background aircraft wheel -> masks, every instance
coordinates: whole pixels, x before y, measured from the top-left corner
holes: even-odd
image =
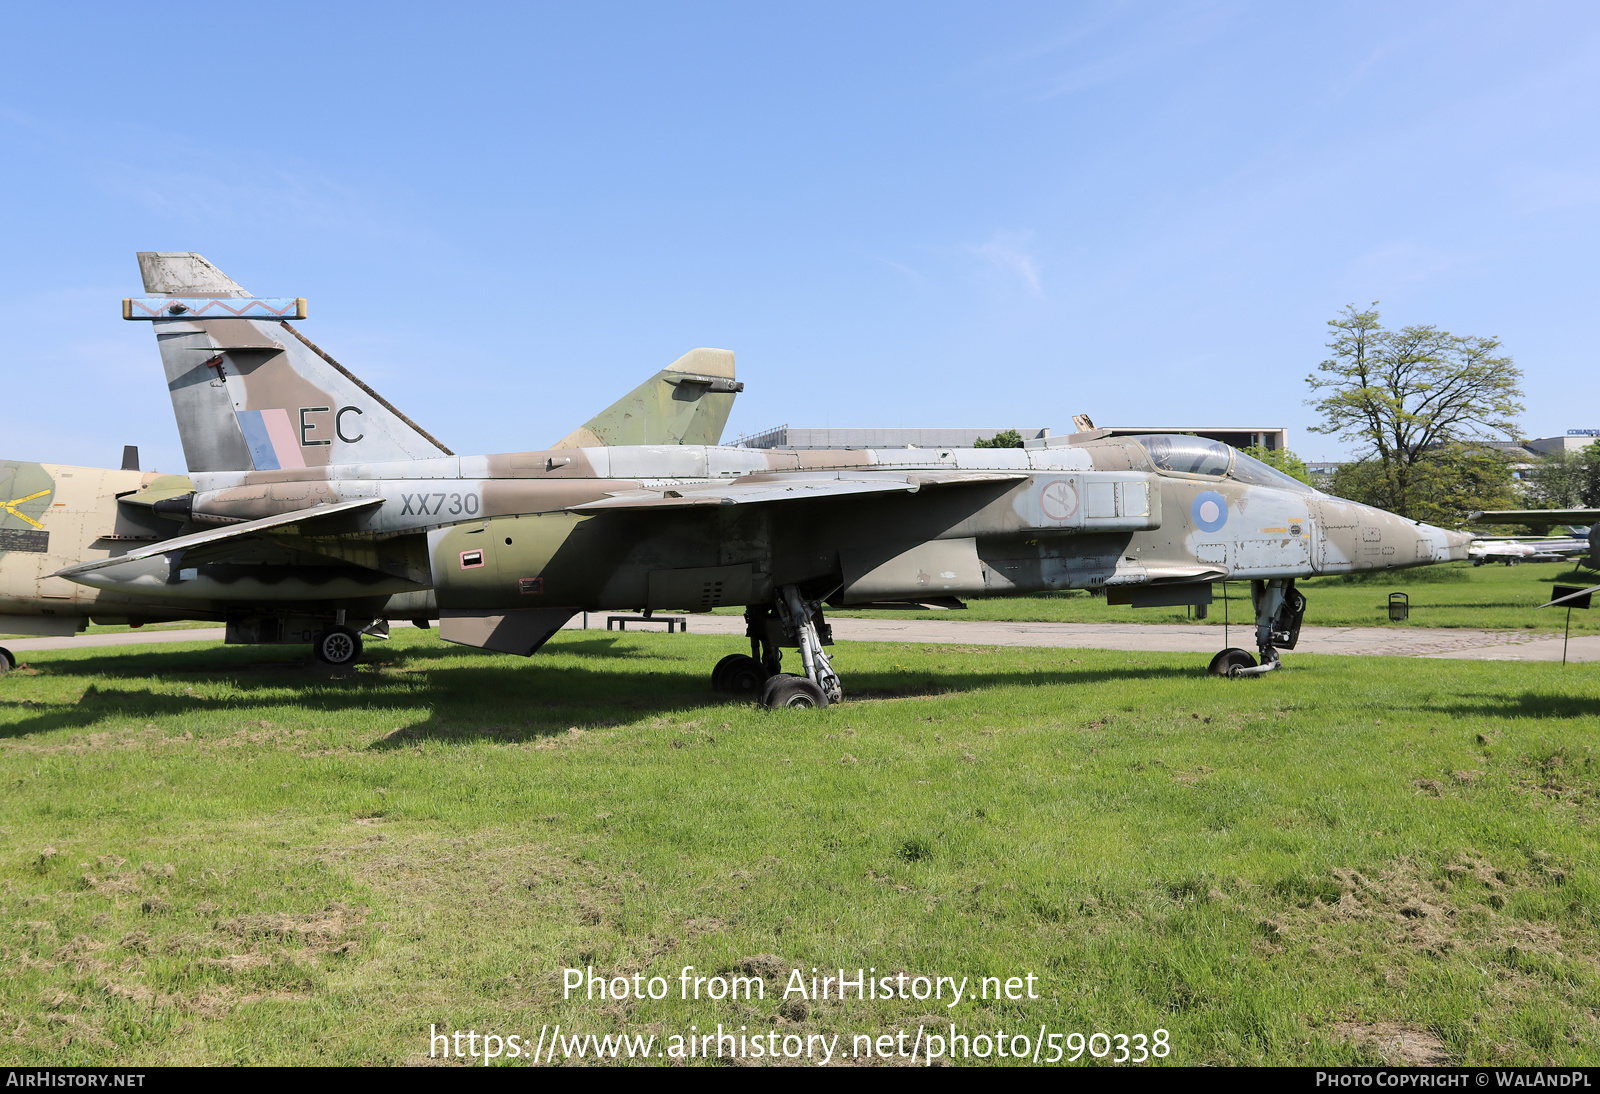
[[[7,649],[0,647],[0,674],[3,674],[15,668],[16,662],[14,655]]]
[[[1228,648],[1218,653],[1210,663],[1208,671],[1211,675],[1231,676],[1236,669],[1254,667],[1258,664],[1255,657],[1245,650],[1237,648]]]
[[[759,661],[747,655],[734,654],[726,657],[717,664],[712,676],[714,689],[741,698],[759,697],[768,678],[768,673]]]
[[[808,679],[790,674],[780,674],[770,678],[764,688],[761,701],[763,706],[769,709],[802,709],[827,707],[828,703],[826,695],[816,683]]]
[[[318,659],[331,665],[344,665],[355,661],[362,653],[362,643],[358,635],[348,628],[340,626],[336,626],[320,633],[314,641],[313,648]]]

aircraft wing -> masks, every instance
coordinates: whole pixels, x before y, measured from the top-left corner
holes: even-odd
[[[61,569],[53,575],[70,579],[74,576],[125,563],[236,539],[242,539],[268,531],[277,532],[296,526],[303,530],[305,526],[319,524],[331,517],[379,507],[385,500],[379,497],[353,500],[318,506],[227,526],[217,529],[163,540],[124,554],[77,564]]]
[[[1022,481],[1030,476],[1026,472],[987,472],[965,473],[933,472],[877,477],[850,477],[823,473],[787,478],[753,477],[725,482],[620,492],[603,499],[569,507],[575,513],[596,513],[627,509],[678,509],[697,506],[774,503],[811,498],[830,498],[878,493],[914,493],[926,487]]]
[[[1579,508],[1575,509],[1543,509],[1475,511],[1468,515],[1468,523],[1511,524],[1579,524],[1600,521],[1600,508]]]

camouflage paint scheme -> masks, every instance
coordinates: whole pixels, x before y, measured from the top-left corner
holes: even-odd
[[[800,647],[809,677],[838,694],[819,647],[828,643],[820,607],[1103,587],[1129,603],[1206,603],[1213,579],[1256,582],[1264,662],[1298,630],[1293,578],[1421,565],[1465,557],[1467,537],[1324,495],[1218,443],[1178,436],[1131,438],[1086,432],[1020,449],[752,450],[698,442],[718,439],[738,386],[727,351],[694,350],[549,450],[478,456],[456,456],[282,320],[194,317],[209,301],[248,295],[197,254],[140,255],[148,297],[123,308],[151,314],[194,484],[178,538],[62,569],[73,582],[121,595],[192,603],[196,611],[257,620],[292,617],[313,625],[397,618],[440,619],[442,638],[527,655],[579,610],[749,608],[753,652],[775,670],[777,645]]]

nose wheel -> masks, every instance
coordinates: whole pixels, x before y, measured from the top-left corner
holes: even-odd
[[[1252,602],[1256,613],[1257,658],[1241,648],[1227,648],[1214,657],[1208,669],[1210,674],[1235,678],[1263,675],[1283,667],[1278,649],[1293,649],[1296,645],[1306,607],[1306,598],[1296,590],[1292,579],[1253,581],[1251,585]]]

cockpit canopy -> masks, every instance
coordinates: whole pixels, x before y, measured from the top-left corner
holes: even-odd
[[[1297,479],[1219,441],[1191,435],[1155,434],[1128,438],[1142,445],[1157,471],[1214,479],[1231,478],[1248,484],[1271,487],[1303,494],[1314,494],[1319,492]]]

